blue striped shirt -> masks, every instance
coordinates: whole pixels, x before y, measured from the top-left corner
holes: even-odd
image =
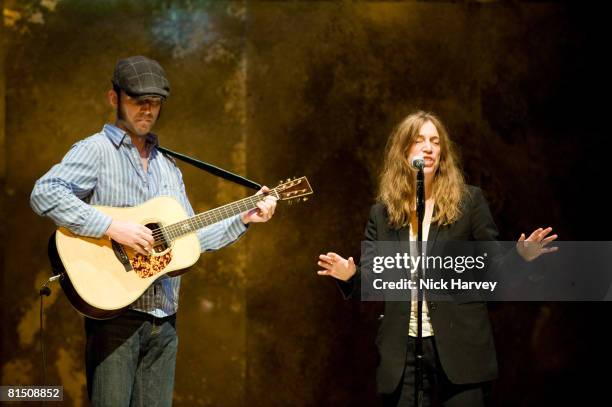
[[[182,203],[189,216],[195,215],[187,198],[181,172],[173,160],[160,153],[156,148],[152,148],[149,157],[146,173],[138,151],[127,133],[115,126],[106,124],[102,131],[74,144],[64,158],[36,182],[30,198],[31,207],[37,214],[50,217],[57,225],[66,227],[76,234],[98,238],[102,237],[112,222],[111,218],[90,205],[100,205],[118,207],[130,207],[138,205],[156,196],[163,195],[173,196]],[[160,317],[172,315],[177,312],[180,284],[180,276],[159,279],[130,308]],[[202,251],[216,250],[230,244],[245,232],[246,228],[238,215],[201,229],[197,233]],[[147,142],[156,146],[158,142],[156,135],[149,134]]]

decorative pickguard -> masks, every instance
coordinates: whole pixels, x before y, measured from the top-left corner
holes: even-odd
[[[147,278],[162,272],[171,261],[172,259],[172,254],[170,249],[168,252],[160,256],[143,255],[137,252],[130,260],[131,266],[138,276],[142,278]]]

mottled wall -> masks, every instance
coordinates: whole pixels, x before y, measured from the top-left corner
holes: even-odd
[[[103,124],[113,119],[113,112],[105,101],[116,59],[140,53],[155,58],[164,66],[172,84],[172,92],[156,131],[163,146],[206,159],[236,172],[246,172],[244,27],[245,7],[239,2],[186,2],[181,5],[170,2],[116,1],[59,1],[54,11],[32,2],[33,12],[15,2],[11,5],[25,16],[6,29],[12,38],[7,51],[7,116],[6,131],[10,140],[7,146],[6,209],[15,214],[5,219],[9,235],[16,236],[7,255],[4,277],[18,281],[3,287],[3,300],[8,304],[2,356],[2,383],[33,383],[40,380],[38,345],[38,311],[37,288],[50,272],[45,255],[46,240],[53,228],[51,222],[38,217],[29,209],[28,198],[34,181],[58,161],[74,142],[100,130]],[[183,280],[178,328],[180,339],[175,398],[177,405],[238,405],[242,403],[245,372],[245,291],[249,242],[263,232],[256,229],[234,246],[217,253],[205,255]],[[82,321],[56,286],[46,304],[46,314],[49,375],[50,382],[64,384],[67,403],[77,405],[86,400],[82,364],[83,344]],[[197,212],[243,197],[248,191],[182,165],[191,202]],[[40,11],[44,22],[34,24],[27,16]]]
[[[7,41],[4,32],[4,24],[0,24],[0,223],[0,238],[3,242],[6,237],[6,231],[5,222],[6,216],[4,207],[5,197],[4,189],[6,176],[5,123],[5,73],[4,69],[5,61],[5,54],[7,46]],[[0,266],[2,271],[0,273],[0,291],[1,295],[0,300],[0,320],[5,321],[6,312],[5,309],[7,303],[4,299],[4,294],[8,279],[8,273],[5,272],[5,250],[0,250]],[[0,323],[0,355],[5,355],[6,349],[5,333],[7,328],[5,323]],[[3,0],[0,0],[0,9],[3,9]],[[4,362],[4,357],[2,356],[0,362]]]
[[[331,250],[354,255],[359,252],[359,241],[374,195],[385,142],[393,126],[414,109],[433,110],[439,114],[460,146],[468,181],[484,187],[504,239],[513,239],[540,226],[553,225],[565,240],[605,239],[605,234],[584,220],[584,203],[577,197],[592,196],[593,178],[579,182],[580,175],[603,176],[605,126],[589,119],[604,109],[595,102],[604,70],[595,66],[604,39],[596,35],[599,26],[594,14],[576,7],[550,3],[534,4],[491,2],[375,2],[367,3],[293,2],[289,4],[258,3],[250,8],[248,61],[249,117],[249,174],[260,179],[271,173],[307,174],[316,188],[316,198],[269,227],[284,239],[257,243],[258,256],[248,259],[252,268],[259,271],[248,285],[248,365],[247,395],[257,405],[371,405],[376,402],[373,386],[376,359],[372,343],[376,325],[376,306],[343,302],[333,282],[314,277],[315,254]],[[502,378],[494,385],[494,405],[534,405],[566,402],[579,394],[573,386],[586,381],[580,376],[597,357],[609,358],[609,352],[595,353],[604,340],[583,330],[598,325],[608,309],[598,304],[491,304]],[[600,204],[591,199],[593,213]]]
[[[6,124],[0,127],[0,164],[6,163],[2,200],[2,233],[11,238],[3,253],[1,384],[39,383],[37,288],[49,273],[44,251],[53,224],[32,214],[27,201],[33,182],[64,154],[73,142],[96,131],[113,116],[104,99],[116,58],[141,53],[158,59],[166,69],[174,89],[156,130],[166,146],[203,158],[268,184],[293,175],[308,175],[315,190],[314,199],[295,207],[280,206],[272,224],[254,226],[236,246],[205,256],[183,280],[178,326],[180,338],[175,397],[175,405],[375,405],[374,378],[377,305],[343,302],[333,282],[315,276],[317,254],[328,249],[356,256],[369,206],[373,202],[384,145],[391,129],[404,115],[418,108],[437,111],[460,146],[467,178],[486,190],[503,237],[508,240],[539,226],[553,225],[566,240],[605,239],[605,231],[581,220],[586,210],[597,214],[597,201],[583,203],[577,197],[590,194],[593,182],[578,182],[582,172],[603,178],[604,128],[598,121],[588,119],[604,110],[596,102],[603,71],[598,65],[601,21],[580,7],[557,3],[456,2],[289,2],[153,1],[5,0],[3,43],[0,56],[6,55],[5,72],[0,78],[0,125],[2,105],[6,100]],[[596,352],[606,340],[590,333],[607,317],[601,304],[491,304],[501,371],[492,396],[496,405],[529,405],[572,399],[571,385],[584,383],[579,374],[609,354]],[[49,382],[65,385],[66,406],[85,403],[82,322],[57,287],[46,303]],[[204,210],[244,196],[245,190],[182,166],[189,194],[196,210]]]

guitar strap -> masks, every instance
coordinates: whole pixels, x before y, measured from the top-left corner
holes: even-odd
[[[211,164],[165,148],[158,145],[156,148],[163,153],[178,159],[210,173],[221,178],[252,189],[257,190],[261,189],[261,185],[249,179],[226,170]]]

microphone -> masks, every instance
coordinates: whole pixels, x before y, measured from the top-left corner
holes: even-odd
[[[411,159],[411,166],[416,169],[419,170],[423,170],[425,165],[425,164],[423,156],[419,155],[415,156]]]
[[[59,279],[64,275],[62,274],[58,274],[49,278],[43,285],[40,289],[39,291],[39,295],[41,296],[46,295],[44,296],[49,296],[51,293],[51,289],[47,286],[51,283]]]

